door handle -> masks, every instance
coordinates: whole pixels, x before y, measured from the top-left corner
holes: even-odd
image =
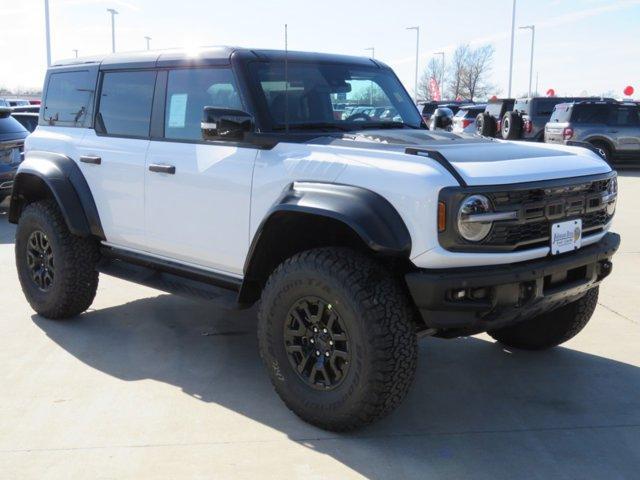
[[[165,165],[151,164],[149,167],[149,171],[156,173],[162,173],[171,174],[171,175],[175,174],[176,170],[175,166],[169,165]]]
[[[81,156],[80,159],[81,162],[84,163],[96,165],[100,165],[101,163],[101,157],[97,156]]]

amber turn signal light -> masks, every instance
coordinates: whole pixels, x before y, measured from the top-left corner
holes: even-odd
[[[438,205],[438,230],[439,232],[443,232],[446,228],[446,206],[444,202],[439,202]]]

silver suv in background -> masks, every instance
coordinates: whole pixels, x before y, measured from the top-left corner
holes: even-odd
[[[485,111],[486,105],[484,104],[475,104],[471,105],[466,105],[461,107],[455,115],[453,119],[453,123],[452,132],[457,133],[468,133],[472,134],[476,132],[475,122],[477,116]]]
[[[544,142],[566,144],[572,142],[586,142],[596,147],[609,162],[640,159],[640,128],[639,107],[636,103],[605,100],[603,101],[584,101],[560,104],[555,107],[550,120],[545,127]]]

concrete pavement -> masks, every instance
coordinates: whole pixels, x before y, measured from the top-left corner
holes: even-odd
[[[46,320],[32,313],[19,288],[13,260],[13,226],[7,223],[5,208],[0,211],[0,479],[140,479],[145,478],[283,479],[403,478],[570,479],[577,478],[636,479],[640,471],[640,309],[640,175],[629,171],[620,177],[620,201],[614,229],[623,235],[622,249],[615,260],[614,272],[602,289],[600,304],[593,319],[581,335],[561,348],[541,353],[507,351],[484,335],[458,340],[421,340],[418,376],[408,399],[392,416],[371,427],[351,435],[330,434],[305,424],[287,410],[272,389],[258,358],[255,334],[255,312],[232,313],[104,276],[92,309],[75,320],[60,322]]]

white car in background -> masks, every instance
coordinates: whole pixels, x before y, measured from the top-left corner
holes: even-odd
[[[475,104],[461,107],[455,115],[453,119],[452,133],[475,133],[476,130],[475,123],[477,115],[483,113],[486,107],[484,104]]]

